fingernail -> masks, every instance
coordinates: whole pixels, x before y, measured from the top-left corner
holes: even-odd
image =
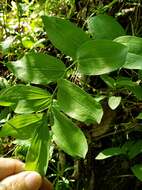
[[[41,184],[41,177],[37,172],[33,172],[31,173],[30,173],[26,176],[25,181],[26,185],[29,190],[38,190],[40,188]]]

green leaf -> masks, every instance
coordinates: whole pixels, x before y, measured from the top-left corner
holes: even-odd
[[[128,86],[129,87],[133,87],[137,84],[130,79],[132,78],[124,77],[119,77],[116,81],[116,87],[119,88],[123,87],[123,88]]]
[[[115,88],[116,84],[115,80],[111,77],[107,75],[102,75],[100,76],[103,81],[111,88]]]
[[[17,139],[13,141],[12,140],[12,144],[18,145],[21,146],[29,147],[31,144],[31,138],[26,139],[22,140],[24,139]]]
[[[22,59],[8,63],[6,65],[11,72],[18,78],[24,81],[29,82],[36,84],[47,84],[55,81],[62,77],[65,71],[65,66],[62,61],[56,58],[49,55],[44,54],[40,53],[29,53],[22,58]]]
[[[135,165],[131,167],[132,171],[137,178],[141,181],[142,181],[142,164],[139,164]]]
[[[3,106],[13,106],[15,113],[30,113],[42,111],[48,108],[51,102],[51,95],[46,91],[40,88],[31,86],[21,85],[17,85],[4,89],[0,94],[0,105]]]
[[[136,97],[138,100],[142,100],[142,87],[137,84],[137,83],[132,81],[130,78],[124,77],[119,77],[116,81],[116,87],[119,88],[125,88],[132,92]]]
[[[92,17],[88,20],[88,25],[89,33],[91,33],[93,37],[93,38],[98,39],[107,39],[111,40],[119,36],[121,36],[125,35],[125,32],[121,25],[112,17],[107,15],[101,15],[103,14]]]
[[[60,50],[65,54],[68,55],[74,59],[76,59],[76,52],[77,50],[82,44],[90,39],[86,33],[85,35],[85,32],[69,21],[67,20],[55,17],[50,17],[44,16],[42,17],[45,28],[46,31],[49,39],[53,44],[54,46]]]
[[[142,38],[134,36],[122,36],[117,38],[113,41],[115,41],[124,45],[128,47],[128,52],[138,55],[141,55],[142,57]]]
[[[83,44],[78,50],[77,53],[77,57],[79,65],[79,69],[81,73],[88,75],[99,75],[111,72],[121,68],[124,65],[127,53],[127,47],[118,43],[112,41],[106,40],[93,40]]]
[[[80,157],[85,158],[86,154],[88,150],[88,147],[86,139],[81,129],[76,126],[75,125],[71,120],[54,108],[53,110],[54,112],[54,124],[52,127],[52,129],[54,136],[53,135],[54,140],[59,147],[64,151],[70,155],[76,157]]]
[[[142,153],[142,140],[137,140],[137,141],[133,143],[133,145],[129,148],[128,155],[130,160],[137,156],[138,154]]]
[[[93,123],[95,122],[100,123],[103,115],[103,111],[100,103],[94,100],[94,98],[79,87],[71,82],[61,79],[58,83],[58,90],[57,97],[60,108],[63,111],[69,116],[80,121],[87,123]]]
[[[137,119],[142,119],[142,111],[141,114],[140,112],[136,118]]]
[[[141,55],[137,55],[132,53],[128,53],[127,56],[126,61],[123,67],[124,68],[129,69],[133,69],[142,70],[142,56]]]
[[[21,139],[26,139],[31,137],[33,133],[33,132],[40,124],[42,118],[42,114],[23,114],[25,115],[20,115],[16,116],[5,123],[2,127],[0,131],[0,137],[4,137],[9,136],[15,137]]]
[[[127,141],[122,145],[124,146],[121,146],[121,149],[123,153],[124,154],[128,156],[128,153],[135,142],[131,140]]]
[[[131,87],[127,88],[131,91],[133,91],[131,92],[135,95],[138,100],[142,101],[142,87],[137,85],[137,83],[134,87]]]
[[[24,47],[29,49],[33,47],[35,43],[33,39],[29,36],[24,36],[26,37],[22,38],[22,43]]]
[[[119,37],[114,40],[115,41],[122,44],[127,46],[128,48],[128,52],[129,52],[126,59],[126,62],[123,67],[129,69],[138,69],[142,70],[142,63],[141,65],[142,61],[142,38],[133,36],[121,36],[123,37]]]
[[[106,149],[98,154],[96,158],[94,159],[101,160],[102,160],[110,157],[120,155],[124,153],[120,150],[122,149],[118,147],[113,147],[115,148],[110,148]]]
[[[124,144],[123,145],[121,148],[122,152],[128,156],[130,160],[134,158],[139,154],[142,152],[142,140],[139,140],[135,141],[128,141]]]
[[[124,144],[120,149],[120,147],[110,148],[106,149],[98,154],[96,158],[98,160],[106,159],[107,158],[118,155],[123,154],[128,156],[130,160],[132,159],[142,152],[142,140],[137,140],[139,141],[134,142],[136,141],[129,141]]]
[[[110,98],[109,96],[108,104],[111,109],[114,110],[118,107],[121,101],[121,97],[119,96],[120,97],[112,96]]]
[[[13,106],[14,110],[14,112],[20,114],[31,113],[36,112],[40,112],[46,109],[50,106],[50,104],[49,100],[45,99],[40,99],[42,100],[29,100],[31,101],[25,100],[19,100],[17,104],[15,105],[17,106]]]
[[[50,136],[48,126],[47,118],[43,117],[40,127],[39,125],[33,135],[31,142],[31,145],[27,154],[26,159],[26,170],[32,171],[36,171],[40,173],[43,177],[45,175],[47,170],[49,158],[50,140],[51,139]]]

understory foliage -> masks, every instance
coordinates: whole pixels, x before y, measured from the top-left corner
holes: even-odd
[[[50,180],[54,182],[55,189],[86,189],[90,190],[97,189],[105,189],[99,184],[102,182],[96,182],[101,175],[102,168],[99,168],[101,162],[107,163],[108,158],[108,166],[111,167],[109,160],[113,161],[117,160],[117,156],[124,165],[123,170],[119,173],[113,174],[119,178],[119,176],[132,177],[141,185],[142,177],[142,163],[140,159],[142,150],[141,129],[142,114],[141,110],[142,104],[142,89],[141,85],[142,75],[142,39],[140,22],[139,17],[142,5],[140,1],[127,1],[123,4],[120,0],[92,2],[94,1],[87,1],[85,5],[83,1],[66,0],[60,1],[32,1],[25,0],[20,1],[1,2],[0,25],[0,46],[1,50],[0,55],[1,64],[0,91],[0,123],[1,127],[0,131],[2,155],[6,153],[3,148],[6,140],[10,141],[10,148],[13,152],[11,156],[19,157],[26,162],[26,169],[37,171],[43,176],[47,175]],[[131,25],[125,26],[121,19],[126,17],[130,13],[134,14],[137,10],[136,18],[132,16]],[[121,187],[116,186],[112,187],[113,182],[106,182],[107,189],[118,189]],[[120,8],[116,12],[116,6]],[[117,165],[113,173],[117,170]]]

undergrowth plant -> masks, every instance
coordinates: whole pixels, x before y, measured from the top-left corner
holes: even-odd
[[[123,69],[134,70],[142,70],[142,38],[128,35],[126,35],[122,26],[111,17],[106,15],[98,15],[90,18],[87,22],[88,28],[87,33],[68,20],[63,19],[52,16],[42,16],[42,21],[49,41],[69,59],[69,64],[67,65],[59,58],[44,53],[38,52],[33,49],[28,51],[21,59],[14,61],[3,63],[14,75],[17,82],[13,85],[6,85],[0,92],[0,106],[8,107],[11,111],[11,117],[6,119],[0,131],[0,137],[10,136],[23,140],[30,139],[30,143],[26,159],[26,169],[38,171],[43,176],[45,175],[48,167],[48,163],[52,156],[50,148],[54,143],[62,150],[73,157],[81,158],[85,158],[88,150],[87,138],[87,133],[84,133],[79,126],[79,122],[86,126],[90,126],[96,124],[100,124],[105,113],[103,104],[107,102],[111,110],[116,110],[119,105],[123,105],[123,101],[128,101],[123,99],[122,92],[126,92],[137,102],[142,101],[142,89],[140,85],[141,78],[135,81],[128,77],[122,77],[119,73]],[[87,79],[91,76],[97,76],[108,85],[108,90],[104,93],[96,89],[93,94],[84,90],[87,85]],[[142,173],[133,169],[135,176],[142,175]],[[112,77],[112,72],[117,72],[116,76]],[[128,128],[133,128],[134,120]],[[98,136],[103,132],[99,131]],[[129,149],[133,148],[130,145]]]
[[[128,141],[121,146],[117,147],[109,148],[104,150],[97,155],[96,160],[103,160],[109,158],[113,156],[121,156],[119,155],[123,156],[130,161],[140,154],[142,151],[142,140],[138,140],[134,141],[130,140]],[[142,168],[142,164],[134,164],[136,165],[132,165],[131,168],[132,171],[137,178],[142,181],[142,171],[141,173]],[[138,118],[139,120],[139,115]]]

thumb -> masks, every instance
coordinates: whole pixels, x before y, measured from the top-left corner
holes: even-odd
[[[40,175],[36,172],[29,172],[25,171],[27,172],[22,172],[20,173],[6,178],[0,182],[0,190],[6,190],[4,189],[9,190],[38,190],[40,188],[42,181],[42,179]]]

